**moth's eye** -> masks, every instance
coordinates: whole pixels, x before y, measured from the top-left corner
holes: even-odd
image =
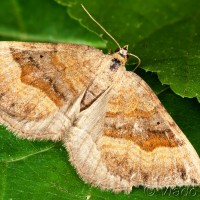
[[[110,68],[111,71],[115,71],[119,68],[121,64],[120,60],[116,59],[118,58],[113,58],[111,63]]]
[[[117,52],[121,51],[120,50],[120,48],[118,48],[114,51]]]

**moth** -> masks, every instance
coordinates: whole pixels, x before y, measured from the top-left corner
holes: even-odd
[[[129,193],[133,187],[143,186],[150,188],[159,188],[191,185],[200,186],[200,158],[186,137],[167,112],[149,86],[134,72],[126,71],[125,64],[129,54],[126,46],[111,55],[105,55],[98,49],[84,45],[68,44],[55,44],[20,42],[0,42],[0,124],[6,125],[8,129],[20,137],[32,140],[43,140],[62,141],[68,151],[71,163],[84,181],[102,189],[108,189],[118,193],[122,191]]]

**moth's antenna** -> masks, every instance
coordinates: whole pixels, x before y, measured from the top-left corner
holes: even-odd
[[[122,49],[118,42],[116,40],[103,26],[98,22],[94,19],[94,18],[85,7],[81,4],[81,5],[84,10],[93,21],[107,34],[116,44],[119,48],[120,49]],[[141,63],[141,61],[139,57],[134,54],[128,53],[128,55],[135,57],[138,61],[138,63],[134,70],[134,71],[138,68]]]
[[[139,67],[141,63],[141,59],[136,55],[134,54],[128,53],[128,55],[135,57],[138,61],[137,65],[134,69],[133,71],[134,71]]]
[[[121,50],[121,47],[114,37],[99,23],[98,23],[88,11],[82,4],[81,5],[84,10],[93,21],[107,34],[117,45]]]

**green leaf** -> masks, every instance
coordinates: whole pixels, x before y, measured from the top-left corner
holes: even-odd
[[[62,42],[83,44],[94,45],[101,48],[105,47],[105,43],[97,36],[89,32],[79,25],[77,21],[71,19],[66,13],[66,9],[58,4],[52,0],[47,0],[43,1],[37,0],[4,0],[0,2],[0,40],[7,40],[43,42]]]
[[[102,191],[85,183],[80,179],[68,160],[68,154],[61,143],[57,143],[40,141],[30,141],[17,138],[3,127],[0,127],[0,199],[5,200],[11,199],[16,200],[31,199],[35,200],[42,199],[48,200],[57,199],[61,200],[76,199],[105,199],[109,200],[114,199],[118,200],[131,199],[139,200],[142,199],[159,199],[164,200],[189,199],[198,199],[200,194],[200,189],[191,187],[187,188],[165,189],[158,191],[146,190],[142,187],[138,188],[134,188],[130,195],[122,194],[115,194],[109,191]],[[167,14],[172,25],[174,23],[171,15],[171,11],[184,22],[183,17],[187,11],[186,20],[192,9],[194,14],[198,6],[198,2],[194,0],[195,7],[191,8],[188,4],[193,4],[189,0],[187,4],[183,1],[183,5],[180,1],[148,1],[143,2],[138,0],[132,1],[100,1],[87,1],[84,4],[98,20],[106,28],[116,37],[120,44],[130,44],[130,52],[134,46],[135,52],[139,52],[143,62],[143,67],[152,71],[159,71],[157,70],[151,70],[150,67],[154,68],[160,62],[159,69],[163,74],[166,63],[159,61],[157,64],[155,60],[159,54],[159,49],[164,47],[163,42],[171,42],[166,39],[169,33],[165,33],[164,40],[159,39],[155,33],[161,31],[160,24],[165,29],[168,25],[168,19],[164,20]],[[47,0],[43,1],[37,0],[2,0],[0,6],[0,40],[13,40],[51,42],[70,42],[84,44],[89,44],[96,47],[105,48],[105,43],[95,35],[81,27],[77,21],[70,19],[66,12],[66,8],[57,4],[52,0]],[[191,142],[200,155],[199,129],[200,131],[200,116],[199,114],[200,106],[195,99],[182,98],[176,95],[166,86],[161,85],[155,74],[139,69],[137,73],[143,77],[158,95],[160,99]],[[60,0],[61,5],[70,6],[70,15],[80,20],[91,29],[101,34],[102,32],[88,17],[83,11],[79,4],[76,5],[74,0],[66,1]],[[108,37],[105,38],[109,41],[108,46],[114,48],[115,46]],[[157,44],[158,48],[153,51],[151,47]],[[170,8],[170,3],[174,5],[174,10]],[[183,70],[180,70],[178,74],[182,75]],[[194,87],[198,83],[195,78]],[[154,11],[159,6],[163,6],[155,11]],[[156,42],[152,39],[156,36]],[[194,71],[197,77],[198,77],[197,71]],[[155,52],[156,56],[150,55]],[[197,65],[198,58],[195,61]],[[198,51],[193,54],[197,55]],[[183,38],[185,33],[183,30]],[[179,43],[181,44],[181,36]],[[182,55],[180,52],[180,59]]]
[[[147,0],[143,2],[140,0],[131,0],[121,1],[111,0],[107,1],[103,0],[102,1],[70,0],[56,0],[60,3],[70,6],[69,11],[70,15],[79,20],[85,26],[94,31],[108,40],[108,47],[114,49],[117,47],[110,38],[109,39],[86,14],[82,9],[80,5],[82,3],[96,19],[99,22],[114,36],[121,45],[129,44],[130,52],[135,52],[142,60],[142,68],[148,71],[157,72],[161,82],[170,86],[173,91],[183,97],[197,97],[200,102],[200,22],[199,24],[200,14],[199,10],[200,4],[200,0],[189,1],[191,0],[164,0],[160,1],[152,0]]]

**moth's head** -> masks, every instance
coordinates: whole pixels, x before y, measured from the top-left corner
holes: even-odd
[[[115,53],[111,56],[115,57],[112,59],[112,63],[110,68],[111,70],[115,70],[119,68],[121,65],[124,66],[125,66],[126,63],[130,55],[131,56],[132,56],[136,58],[138,62],[137,61],[137,65],[134,70],[135,72],[135,70],[141,63],[141,61],[139,57],[134,54],[130,53],[128,53],[128,45],[126,45],[122,48],[120,48],[116,49]]]
[[[116,49],[114,54],[111,56],[113,56],[112,63],[110,67],[111,70],[114,71],[118,69],[121,65],[125,66],[125,62],[126,63],[129,56],[128,53],[128,45],[127,45],[122,48],[118,48]]]
[[[121,62],[125,64],[127,61],[129,57],[128,52],[128,45],[126,45],[122,48],[118,48],[116,49],[114,54],[112,55],[118,58]]]

